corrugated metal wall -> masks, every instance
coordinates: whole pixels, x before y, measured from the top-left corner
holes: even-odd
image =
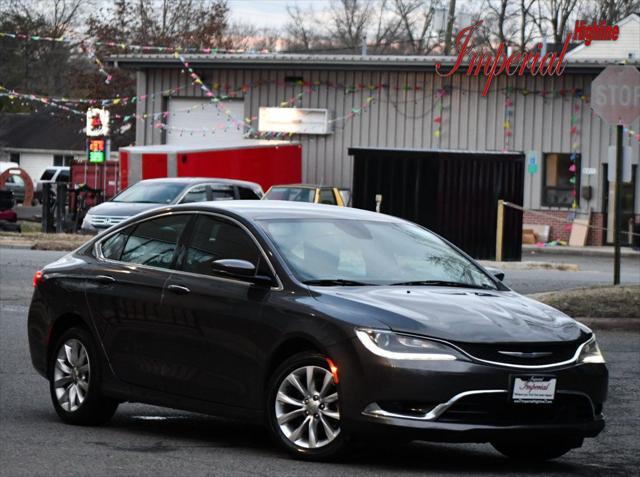
[[[244,84],[255,84],[269,80],[268,84],[252,88],[244,95],[245,117],[257,116],[259,106],[277,106],[303,90],[302,85],[284,84],[285,77],[302,77],[306,81],[347,85],[386,84],[388,88],[371,92],[366,89],[348,92],[338,87],[319,86],[296,103],[299,107],[327,108],[337,117],[345,116],[354,108],[360,108],[371,93],[375,97],[369,110],[349,120],[336,122],[333,134],[326,136],[292,136],[303,145],[303,179],[308,182],[333,183],[340,186],[351,187],[353,162],[346,152],[349,147],[439,148],[471,150],[500,150],[504,149],[505,87],[509,85],[518,89],[556,91],[577,88],[586,91],[595,75],[573,75],[567,70],[561,78],[497,77],[486,98],[480,95],[484,79],[458,75],[444,79],[430,72],[255,69],[227,69],[199,70],[207,84],[229,85],[230,89],[238,89]],[[542,155],[549,152],[571,153],[571,119],[575,102],[581,102],[570,95],[552,98],[518,92],[513,94],[513,133],[508,150],[538,153],[538,172],[534,174],[525,173],[525,207],[540,208],[543,174]],[[581,175],[581,186],[594,186],[595,195],[591,201],[580,200],[580,211],[602,211],[602,163],[607,161],[608,144],[614,144],[614,131],[592,113],[587,103],[582,103],[578,122],[580,137],[581,168],[596,168],[598,175]],[[203,92],[191,83],[191,78],[176,69],[150,69],[138,73],[138,95],[148,94],[182,86],[177,96],[188,97],[204,97]],[[149,121],[138,123],[137,145],[162,144],[164,132]],[[151,115],[167,109],[166,98],[156,96],[138,104],[137,113]],[[444,86],[450,87],[450,93],[443,97],[441,137],[433,136],[437,114],[438,90]],[[632,145],[634,165],[638,163],[640,148],[638,140],[625,137],[625,144]],[[405,84],[422,86],[420,90],[402,88]],[[640,210],[640,190],[636,194],[636,210]],[[631,129],[640,130],[640,120],[636,120]]]

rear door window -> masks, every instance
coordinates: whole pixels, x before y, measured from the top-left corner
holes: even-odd
[[[56,178],[56,182],[60,183],[61,182],[69,182],[70,177],[70,173],[69,170],[61,170]]]
[[[105,240],[101,245],[101,251],[102,255],[105,259],[114,260],[119,260],[123,249],[127,239],[134,227],[129,227],[124,230],[113,235]]]
[[[229,186],[218,184],[211,184],[212,194],[212,200],[216,201],[217,200],[233,200],[236,198],[235,191],[233,186]]]
[[[178,241],[190,217],[188,214],[175,215],[163,217],[142,222],[135,229],[126,242],[120,260],[126,262],[164,268],[170,268],[176,250]]]
[[[244,187],[240,186],[239,188],[238,186],[239,198],[242,200],[256,200],[260,199],[260,196],[253,190],[247,187]]]

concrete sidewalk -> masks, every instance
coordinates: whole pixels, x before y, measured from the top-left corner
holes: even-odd
[[[614,246],[587,246],[583,247],[561,246],[549,246],[541,247],[534,245],[523,245],[522,248],[523,254],[523,258],[534,254],[552,254],[567,255],[588,256],[613,257],[614,253]],[[626,257],[640,257],[640,252],[629,247],[621,247],[621,256]]]

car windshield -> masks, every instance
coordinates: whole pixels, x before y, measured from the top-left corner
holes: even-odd
[[[302,202],[314,202],[316,189],[304,187],[272,187],[264,197],[267,200],[278,200]]]
[[[150,183],[140,182],[125,190],[111,200],[114,202],[140,203],[150,203],[167,204],[172,203],[185,188],[185,184],[173,183]]]
[[[302,282],[315,285],[408,285],[461,286],[496,289],[496,285],[489,276],[440,238],[419,226],[404,222],[364,221],[344,219],[297,219],[264,219],[259,221],[296,277]]]

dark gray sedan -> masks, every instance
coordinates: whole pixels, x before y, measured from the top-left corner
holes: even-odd
[[[418,225],[386,215],[349,208],[276,201],[231,201],[194,203],[160,208],[123,222],[36,274],[28,322],[29,343],[34,367],[49,380],[52,403],[60,418],[68,423],[86,425],[107,422],[121,402],[134,401],[266,423],[276,441],[293,455],[309,459],[329,459],[347,451],[351,442],[360,439],[489,442],[507,456],[531,461],[558,457],[600,433],[604,426],[603,407],[607,393],[608,371],[592,331],[555,309],[513,292],[454,245]]]

